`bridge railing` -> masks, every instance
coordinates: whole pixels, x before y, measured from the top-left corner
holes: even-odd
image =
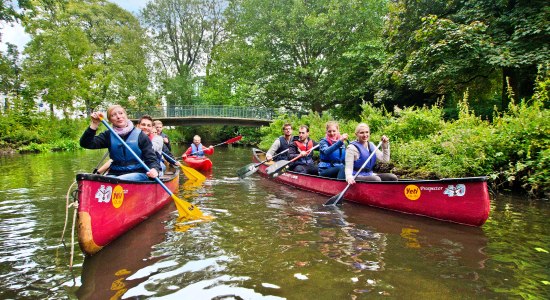
[[[184,106],[169,106],[153,107],[149,109],[138,111],[133,111],[129,109],[127,112],[129,117],[133,119],[139,119],[142,115],[147,114],[154,118],[172,118],[195,117],[210,117],[233,118],[268,120],[273,120],[276,116],[276,110],[271,108],[251,107],[230,106],[218,105],[205,106],[199,105],[186,105]]]

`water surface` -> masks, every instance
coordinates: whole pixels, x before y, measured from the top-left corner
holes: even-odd
[[[0,158],[0,298],[27,299],[107,299],[112,298],[221,299],[335,299],[412,298],[463,299],[550,298],[550,205],[543,201],[534,202],[519,196],[497,196],[492,198],[490,218],[481,229],[346,203],[339,210],[322,207],[327,197],[280,185],[255,175],[241,181],[234,172],[250,162],[251,149],[219,147],[213,157],[214,169],[205,183],[199,186],[187,186],[183,177],[179,197],[198,205],[203,212],[217,217],[213,222],[198,224],[178,224],[176,207],[171,204],[93,256],[84,257],[76,244],[73,270],[68,267],[70,259],[70,223],[65,239],[66,247],[60,241],[64,223],[67,192],[78,172],[90,172],[103,156],[103,151],[87,151],[33,155],[18,155]],[[72,221],[72,207],[68,217]]]

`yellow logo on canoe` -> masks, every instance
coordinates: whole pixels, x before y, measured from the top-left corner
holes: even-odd
[[[410,200],[414,200],[412,201],[419,199],[421,192],[419,187],[415,185],[407,185],[404,190],[404,193],[406,197]]]
[[[122,204],[124,199],[124,191],[122,187],[123,186],[118,185],[113,189],[112,193],[112,197],[111,198],[113,207],[115,208],[119,208]]]

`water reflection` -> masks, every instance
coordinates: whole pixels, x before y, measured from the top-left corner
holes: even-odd
[[[428,261],[442,265],[450,266],[454,264],[468,265],[478,268],[483,268],[486,257],[484,250],[487,245],[487,239],[482,228],[437,221],[415,216],[390,212],[373,208],[359,209],[351,203],[350,207],[345,209],[347,216],[346,220],[351,224],[368,228],[381,234],[400,238],[400,245],[405,249],[416,251]]]
[[[235,170],[250,162],[250,150],[234,148],[216,151],[215,166],[210,178],[200,186],[186,181],[177,194],[199,207],[206,214],[217,217],[212,222],[193,224],[178,219],[173,203],[92,257],[76,256],[73,272],[68,267],[70,253],[59,244],[64,219],[65,195],[77,172],[92,170],[103,154],[97,151],[26,156],[0,160],[0,299],[128,298],[209,299],[283,299],[366,299],[386,297],[398,299],[502,299],[518,297],[548,300],[550,275],[548,271],[550,246],[549,206],[547,202],[530,202],[518,197],[492,199],[491,216],[482,228],[470,227],[362,206],[346,202],[338,211],[323,207],[327,197],[290,188],[253,175],[243,181],[235,178]]]
[[[93,256],[86,257],[82,269],[81,280],[82,284],[76,293],[79,299],[118,299],[131,288],[138,285],[147,278],[142,277],[135,279],[129,278],[135,273],[154,264],[163,258],[163,256],[152,256],[151,253],[154,246],[162,242],[166,237],[166,220],[172,217],[170,213],[174,211],[173,203],[163,208],[149,219],[143,222],[117,239]]]

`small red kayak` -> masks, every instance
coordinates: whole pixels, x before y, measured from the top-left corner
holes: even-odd
[[[184,162],[190,167],[197,170],[202,171],[207,171],[212,169],[212,161],[209,159],[205,157],[191,156],[186,156],[188,157],[184,158]]]

